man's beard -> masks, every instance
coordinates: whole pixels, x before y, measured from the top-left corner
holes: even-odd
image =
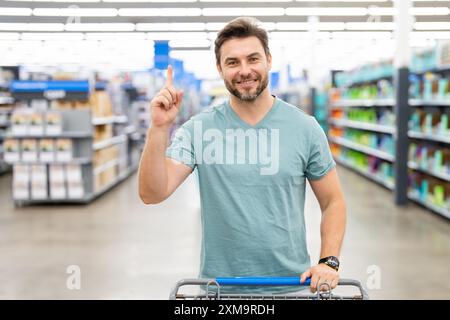
[[[236,86],[236,84],[234,85],[228,81],[224,80],[226,87],[230,93],[239,99],[243,101],[245,101],[249,102],[253,101],[265,90],[268,85],[268,76],[267,76],[263,78],[261,76],[257,76],[256,78],[259,83],[259,84],[256,88],[255,93],[247,92],[249,93],[241,93]],[[241,79],[241,81],[243,81],[254,78],[256,77],[249,77]],[[235,81],[231,81],[235,83],[237,82]]]

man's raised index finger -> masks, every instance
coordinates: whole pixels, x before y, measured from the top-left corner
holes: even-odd
[[[173,82],[173,69],[171,65],[168,65],[167,73],[167,77],[166,84],[168,86],[172,86]]]

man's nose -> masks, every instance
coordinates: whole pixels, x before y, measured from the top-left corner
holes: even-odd
[[[246,77],[250,75],[251,74],[251,70],[249,65],[245,62],[241,63],[239,72],[241,76]]]

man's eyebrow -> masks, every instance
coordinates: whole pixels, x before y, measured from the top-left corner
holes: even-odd
[[[254,52],[246,56],[247,58],[255,56],[260,56],[262,55],[258,52]],[[227,57],[225,60],[225,62],[232,60],[237,60],[237,58],[235,57]]]

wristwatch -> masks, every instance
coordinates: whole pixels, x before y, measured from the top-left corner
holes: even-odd
[[[330,257],[326,257],[319,260],[319,264],[324,264],[328,266],[338,272],[340,263],[337,257],[333,256],[328,256]]]

